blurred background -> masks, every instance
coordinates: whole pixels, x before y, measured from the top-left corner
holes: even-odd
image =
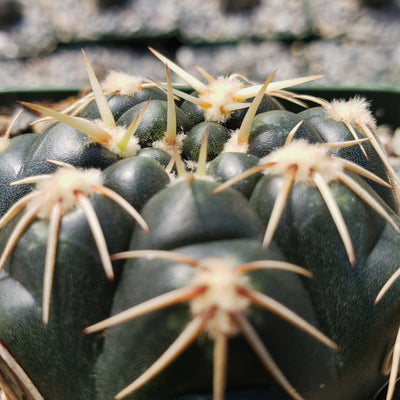
[[[386,88],[400,88],[400,0],[146,0],[0,0],[0,90],[40,88],[66,88],[87,86],[88,82],[80,51],[83,47],[101,79],[110,68],[164,80],[165,71],[162,65],[146,48],[151,45],[173,59],[196,75],[193,64],[200,65],[213,75],[239,73],[257,81],[264,81],[271,72],[278,68],[276,80],[311,74],[326,74],[325,78],[314,84],[326,86],[354,86]]]
[[[372,101],[372,108],[380,126],[380,134],[388,144],[387,151],[400,156],[400,119],[400,0],[125,0],[0,0],[0,132],[5,130],[19,100],[55,102],[88,87],[88,80],[80,49],[85,50],[100,80],[112,69],[158,80],[165,81],[165,67],[147,48],[152,46],[196,76],[200,76],[193,65],[197,64],[214,76],[238,73],[254,81],[262,82],[277,68],[276,80],[323,73],[325,77],[299,90],[318,90],[314,94],[327,98],[352,96],[359,92]],[[25,112],[15,130],[24,129],[34,116]],[[181,82],[174,73],[173,82]]]

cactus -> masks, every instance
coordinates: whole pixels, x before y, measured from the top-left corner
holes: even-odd
[[[150,50],[165,64],[166,82],[157,82],[113,72],[100,85],[87,57],[83,54],[92,91],[62,112],[36,104],[22,103],[51,121],[43,132],[9,137],[9,131],[2,138],[0,150],[0,384],[6,399],[87,400],[133,399],[140,400],[253,400],[314,399],[369,400],[389,381],[387,399],[392,398],[400,359],[400,309],[398,281],[400,256],[399,181],[375,135],[375,123],[365,98],[331,101],[287,91],[292,86],[314,80],[316,76],[274,82],[274,72],[261,84],[253,84],[240,75],[215,78],[198,66],[202,81],[156,51]],[[308,109],[295,113],[284,108],[289,101]],[[173,84],[170,70],[184,80],[187,86]]]

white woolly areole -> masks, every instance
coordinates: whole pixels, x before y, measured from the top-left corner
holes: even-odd
[[[326,150],[322,145],[315,143],[310,143],[304,140],[299,139],[273,151],[267,156],[261,159],[259,163],[262,164],[272,162],[276,162],[275,166],[265,169],[263,173],[275,175],[284,175],[288,168],[294,165],[298,166],[295,178],[295,182],[311,183],[310,176],[313,171],[319,173],[327,183],[337,179],[337,174],[343,170],[342,165],[340,161],[328,155]]]
[[[107,93],[117,93],[123,95],[134,96],[136,92],[140,89],[143,83],[143,79],[140,77],[127,74],[127,73],[115,71],[110,71],[103,82],[102,85],[103,90]]]
[[[1,136],[0,139],[0,153],[7,149],[9,146],[11,142],[9,138],[4,136]]]
[[[371,104],[364,98],[358,96],[348,100],[339,99],[341,100],[333,100],[330,105],[326,107],[327,116],[336,121],[343,121],[347,122],[351,124],[364,124],[368,126],[375,127],[375,120],[369,108]]]
[[[192,160],[184,160],[184,162],[186,169],[192,173],[196,173],[195,172],[197,168],[198,163],[196,161]]]
[[[224,107],[238,102],[236,94],[239,89],[243,88],[243,86],[237,78],[231,76],[229,77],[220,77],[209,83],[206,90],[199,94],[199,99],[211,105],[204,109],[204,115],[206,120],[222,123],[226,121],[232,112],[225,110]]]
[[[100,120],[95,120],[96,123],[103,129],[107,131],[110,135],[110,140],[105,144],[102,145],[115,154],[116,154],[122,158],[127,158],[136,155],[139,150],[140,150],[139,139],[133,135],[130,139],[126,147],[122,149],[119,145],[120,142],[128,128],[119,126],[111,127],[107,126]]]
[[[247,142],[240,144],[238,142],[238,138],[239,130],[235,130],[232,134],[230,138],[225,144],[222,152],[232,152],[247,153],[249,148],[249,144]]]
[[[178,133],[180,134],[177,134],[175,139],[175,143],[172,145],[168,143],[167,142],[165,136],[163,139],[156,141],[152,143],[152,147],[156,148],[157,149],[162,150],[169,154],[169,155],[174,156],[175,152],[181,153],[181,150],[183,145],[184,139],[185,139],[187,135],[183,133]]]
[[[224,260],[216,258],[207,258],[200,261],[203,268],[199,269],[194,279],[194,285],[206,286],[207,290],[202,294],[194,298],[190,303],[191,312],[196,316],[214,306],[216,309],[215,315],[207,322],[205,329],[211,338],[215,337],[217,333],[221,332],[231,336],[236,334],[238,331],[229,314],[233,312],[244,312],[248,307],[251,301],[237,293],[237,287],[244,287],[248,286],[248,278],[235,272],[233,268]]]
[[[40,194],[32,199],[29,203],[27,207],[32,208],[39,206],[40,210],[37,217],[47,219],[49,218],[54,205],[58,202],[62,202],[63,211],[66,212],[73,210],[77,205],[76,193],[79,192],[87,196],[92,195],[94,186],[101,186],[103,183],[103,178],[101,170],[95,169],[80,170],[75,168],[66,168],[60,167],[47,179],[38,181],[35,191]]]

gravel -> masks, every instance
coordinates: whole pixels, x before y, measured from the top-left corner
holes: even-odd
[[[398,87],[400,68],[400,0],[385,0],[383,6],[366,6],[364,0],[285,0],[190,0],[79,0],[0,0],[0,90],[23,88],[86,86],[88,81],[81,57],[81,47],[86,50],[100,79],[109,68],[140,74],[164,80],[164,70],[146,47],[151,45],[192,71],[192,64],[198,64],[213,75],[226,75],[237,71],[253,80],[262,81],[278,67],[277,79],[284,79],[301,75],[325,73],[327,77],[314,85],[324,85],[384,87]]]

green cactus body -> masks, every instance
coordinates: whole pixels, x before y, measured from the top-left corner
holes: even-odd
[[[167,127],[167,102],[160,100],[151,100],[144,116],[144,117],[135,134],[139,139],[140,144],[145,147],[147,147],[153,142],[162,139]],[[123,126],[129,125],[144,107],[145,103],[144,102],[138,104],[125,112],[118,120],[117,123]],[[187,116],[178,108],[176,108],[177,119],[176,123],[176,127],[178,130],[182,129],[186,129],[187,123]]]
[[[10,139],[3,151],[0,152],[0,159],[1,171],[3,171],[0,178],[0,189],[4,196],[1,196],[0,207],[0,215],[3,215],[7,211],[10,206],[27,192],[27,188],[10,186],[10,183],[18,179],[23,168],[26,157],[31,147],[38,138],[38,135],[32,133]]]
[[[216,157],[209,163],[207,171],[209,175],[213,176],[218,182],[225,182],[239,175],[249,169],[256,166],[259,162],[259,158],[251,154],[243,153],[224,152]],[[236,183],[232,187],[242,193],[248,198],[252,193],[257,182],[261,178],[261,173],[258,173],[251,176]]]
[[[197,161],[201,144],[203,142],[205,133],[208,132],[209,136],[207,160],[211,160],[221,153],[231,134],[228,128],[224,127],[224,126],[214,122],[201,122],[193,127],[187,134],[183,144],[182,154],[185,159]]]
[[[291,112],[284,110],[280,110],[263,113],[255,117],[250,133],[249,149],[249,153],[261,157],[265,156],[276,148],[283,146],[289,132],[303,119],[299,116]],[[317,142],[322,141],[316,130],[309,126],[307,122],[303,122],[296,133],[296,139],[302,138],[312,142]]]
[[[187,180],[170,185],[149,200],[142,211],[142,216],[148,222],[152,235],[143,234],[139,231],[135,232],[132,238],[132,244],[137,248],[145,249],[150,248],[169,249],[184,245],[222,239],[239,238],[259,238],[262,234],[262,226],[259,219],[244,197],[239,193],[233,190],[228,190],[216,195],[212,195],[212,190],[219,185],[213,182],[188,178]]]
[[[156,100],[166,100],[166,96],[164,92],[154,87],[150,87],[148,88],[144,88],[135,92],[135,94],[130,96],[126,95],[113,94],[107,96],[107,101],[110,107],[112,113],[117,121],[122,115],[124,113],[134,106],[140,103],[148,101],[149,99]],[[79,114],[80,117],[91,119],[93,120],[101,118],[96,102],[94,100],[86,106]]]
[[[323,99],[293,95],[285,88],[317,78],[312,76],[274,83],[272,74],[262,85],[254,85],[237,76],[215,78],[199,68],[206,84],[157,52],[153,52],[167,67],[167,83],[156,83],[114,72],[100,85],[85,55],[92,91],[63,113],[33,104],[23,104],[55,120],[44,132],[6,138],[0,152],[0,383],[4,395],[13,400],[212,400],[371,400],[391,377],[390,392],[397,375],[396,362],[400,355],[391,353],[400,324],[399,277],[400,252],[399,192],[400,184],[374,134],[374,123],[365,101],[358,99],[328,103]],[[276,97],[302,104],[302,98],[314,100],[319,106],[296,114],[286,110]],[[171,83],[169,68],[187,83],[188,89]]]
[[[73,165],[83,167],[96,167],[103,168],[114,163],[118,160],[117,156],[106,149],[97,144],[92,143],[90,139],[79,131],[64,124],[57,123],[41,135],[35,142],[26,156],[25,162],[20,174],[19,178],[33,175],[54,172],[55,167],[44,160],[49,159],[53,159],[73,164]],[[67,138],[74,137],[74,140],[69,142]]]

